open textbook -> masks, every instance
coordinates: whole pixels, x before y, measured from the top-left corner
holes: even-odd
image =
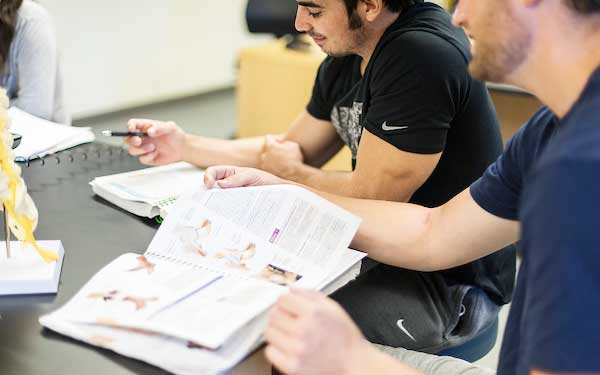
[[[90,182],[93,192],[119,207],[136,215],[151,218],[158,216],[166,217],[174,202],[184,191],[203,184],[203,171],[189,163],[180,162],[167,165],[143,169],[135,171],[99,177]]]
[[[280,185],[223,190],[198,188],[180,197],[144,254],[124,254],[99,271],[64,307],[39,320],[47,327],[95,345],[102,346],[173,371],[172,364],[159,356],[151,357],[141,343],[169,342],[184,360],[189,350],[201,351],[217,362],[198,363],[191,370],[230,367],[243,357],[242,346],[246,351],[258,342],[260,334],[249,327],[292,285],[319,290],[358,261],[363,255],[346,249],[359,226],[359,219],[307,190],[292,185]]]
[[[23,136],[20,145],[15,149],[16,161],[22,161],[42,157],[85,143],[93,142],[95,137],[90,128],[76,127],[59,124],[36,117],[15,107],[11,107],[8,112],[11,120],[10,132]]]

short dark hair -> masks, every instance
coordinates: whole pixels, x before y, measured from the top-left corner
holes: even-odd
[[[405,9],[414,4],[423,2],[423,0],[383,0],[383,4],[392,12],[399,12],[404,9]],[[357,5],[360,0],[343,0],[346,6],[349,16],[351,16],[356,9]]]
[[[597,12],[600,12],[600,0],[566,0],[566,2],[569,7],[582,14],[589,14]]]
[[[1,0],[0,3],[0,72],[3,72],[5,64],[8,59],[9,51],[15,32],[18,11],[22,4],[23,0]]]

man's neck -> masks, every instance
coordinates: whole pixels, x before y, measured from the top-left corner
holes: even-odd
[[[579,99],[592,75],[600,66],[600,36],[598,32],[592,32],[588,29],[573,27],[569,31],[549,33],[547,38],[537,41],[538,49],[531,51],[531,58],[526,67],[516,72],[510,81],[530,91],[552,110],[560,118],[564,117]]]
[[[361,68],[361,74],[365,74],[364,73],[373,53],[384,33],[399,17],[401,13],[394,13],[384,10],[379,18],[374,24],[369,26],[369,36],[359,48],[356,52],[356,54],[362,57]]]

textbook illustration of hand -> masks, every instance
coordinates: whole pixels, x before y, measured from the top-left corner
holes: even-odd
[[[250,242],[245,248],[239,249],[224,249],[218,252],[215,256],[218,259],[225,259],[227,266],[244,270],[249,270],[248,263],[254,256],[256,252],[256,244]]]
[[[151,262],[143,255],[136,258],[138,262],[138,266],[137,266],[126,271],[129,272],[134,272],[142,270],[146,270],[148,275],[153,273],[156,266],[156,264]]]
[[[181,240],[188,251],[206,258],[207,253],[204,247],[203,241],[209,237],[211,233],[212,229],[212,224],[210,220],[204,219],[196,226],[185,226],[180,229],[180,236]]]
[[[10,120],[8,114],[8,99],[4,90],[0,90],[0,135],[1,139],[0,146],[0,198],[3,204],[3,209],[6,210],[5,216],[11,233],[19,240],[26,244],[31,244],[45,262],[51,262],[59,259],[58,254],[42,249],[37,243],[33,234],[38,222],[38,213],[35,204],[27,192],[27,188],[21,176],[21,168],[14,162],[15,155],[12,149],[13,139],[12,135],[9,131],[10,125]]]

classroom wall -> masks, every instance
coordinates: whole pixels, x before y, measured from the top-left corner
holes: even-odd
[[[66,85],[68,105],[75,118],[79,118],[169,99],[205,92],[234,85],[237,52],[241,47],[260,43],[269,38],[265,36],[252,36],[246,30],[244,13],[247,0],[227,0],[217,1],[195,0],[39,0],[49,11],[53,18],[62,57],[62,64]]]

